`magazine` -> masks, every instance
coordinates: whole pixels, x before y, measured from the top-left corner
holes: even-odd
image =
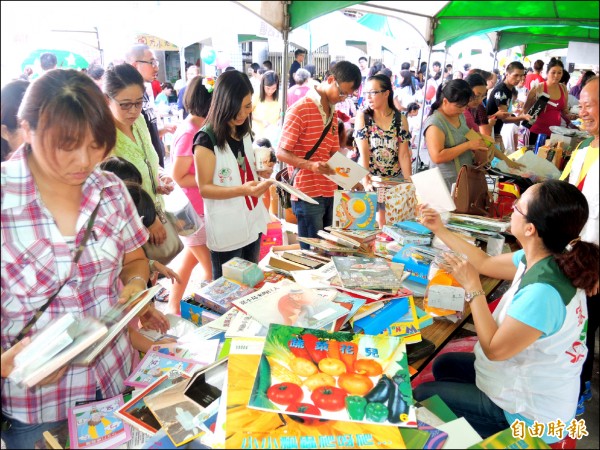
[[[344,332],[330,333],[326,331],[272,324],[269,329],[248,406],[267,411],[320,419],[340,420],[399,427],[416,427],[417,423],[406,356],[406,346],[400,337],[367,335]],[[289,372],[294,373],[301,382],[290,382],[288,376],[281,375]],[[273,360],[288,371],[272,371]]]
[[[144,388],[148,386],[165,374],[173,370],[190,374],[196,370],[197,366],[196,361],[183,359],[170,356],[160,353],[151,351],[147,353],[132,373],[124,382],[125,385]]]
[[[125,424],[115,413],[124,403],[122,393],[116,397],[69,408],[68,415],[70,448],[75,449],[94,449],[115,448],[127,442],[131,437],[131,431],[129,425]]]
[[[329,166],[335,171],[335,175],[326,175],[324,176],[334,182],[344,189],[349,190],[353,189],[369,171],[357,163],[353,161],[339,152],[337,152],[328,160],[327,165]]]
[[[400,288],[401,282],[389,265],[385,259],[378,257],[366,257],[349,256],[345,257],[334,257],[332,258],[339,275],[342,284],[345,288],[356,289],[396,289]]]
[[[264,340],[248,339],[233,339],[229,358],[227,387],[226,436],[225,448],[258,448],[259,443],[268,443],[271,448],[284,448],[286,445],[291,448],[319,448],[318,442],[333,449],[335,442],[345,442],[344,448],[372,449],[377,448],[406,448],[398,428],[386,426],[333,420],[323,420],[304,417],[296,417],[285,414],[269,414],[247,407],[261,358]],[[270,367],[275,375],[279,370],[282,374],[295,375],[281,365]]]
[[[332,301],[338,293],[334,289],[328,290],[314,290],[290,281],[284,280],[274,285],[268,286],[254,293],[233,302],[235,306],[265,326],[275,323],[316,328],[323,328],[338,318],[347,313],[347,309]]]
[[[359,230],[373,230],[377,228],[376,212],[377,208],[377,194],[373,192],[334,191],[333,218],[333,227],[342,229]]]
[[[190,376],[184,373],[174,370],[162,376],[143,390],[137,395],[118,409],[116,414],[135,428],[152,435],[162,428],[158,422],[145,403],[144,398],[149,395],[162,391],[180,382],[188,380]]]

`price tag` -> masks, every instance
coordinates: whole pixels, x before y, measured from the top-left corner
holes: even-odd
[[[433,285],[428,287],[428,305],[431,307],[439,308],[457,311],[463,311],[464,303],[465,290],[459,287],[440,285]]]

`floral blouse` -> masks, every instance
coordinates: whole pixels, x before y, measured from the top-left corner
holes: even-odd
[[[371,116],[365,113],[365,127],[355,130],[354,135],[355,139],[368,139],[370,149],[369,172],[373,175],[378,176],[395,177],[401,175],[401,170],[399,162],[399,156],[398,145],[406,140],[410,142],[411,134],[406,130],[402,129],[402,124],[396,122],[401,120],[400,114],[394,114],[389,130],[384,130],[377,125]]]

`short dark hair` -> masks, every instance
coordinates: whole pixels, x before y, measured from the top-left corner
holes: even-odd
[[[172,84],[169,82],[165,82],[161,84],[161,90],[168,89],[174,89]]]
[[[353,83],[353,90],[357,90],[362,81],[362,76],[359,68],[354,64],[348,61],[340,61],[331,68],[330,72],[335,78],[339,83],[348,82]]]
[[[309,72],[311,77],[313,78],[315,77],[316,69],[316,68],[314,64],[309,64],[305,66],[303,68]]]
[[[487,88],[487,82],[482,75],[481,75],[477,73],[472,73],[465,78],[465,80],[469,85],[472,88],[479,86],[486,86]]]
[[[235,67],[231,66],[229,66],[225,68],[224,72],[235,71],[236,71]]]
[[[142,176],[140,172],[133,163],[121,157],[111,156],[103,160],[99,165],[100,169],[113,173],[118,177],[125,182],[131,182],[141,185],[143,181]]]
[[[296,57],[300,55],[302,55],[306,53],[306,51],[302,49],[297,49],[296,51],[295,49],[294,56]]]
[[[406,112],[407,114],[413,111],[417,111],[420,109],[420,105],[416,102],[410,102],[406,107]]]
[[[41,68],[45,71],[55,68],[57,65],[57,58],[55,54],[54,53],[46,52],[47,53],[43,53],[40,57],[40,64]]]
[[[434,61],[436,62],[433,62],[432,66],[436,67],[440,67],[441,69],[441,63],[438,61]]]
[[[105,72],[105,69],[101,66],[97,64],[93,64],[89,66],[87,70],[87,74],[93,79],[97,81],[101,80]]]
[[[257,63],[252,63],[250,67],[251,67],[255,74],[256,73],[257,73],[260,68],[259,64]]]
[[[403,62],[401,65],[401,70],[410,70],[410,63],[408,62]]]
[[[154,202],[149,194],[144,190],[140,184],[126,182],[125,184],[136,208],[138,214],[142,220],[143,225],[147,228],[151,226],[156,221],[156,208]]]
[[[272,70],[273,66],[272,67],[272,62],[270,60],[266,60],[264,61],[263,61],[262,65],[269,70]]]
[[[255,145],[258,147],[270,148],[271,150],[269,158],[269,162],[273,163],[277,162],[277,159],[275,151],[272,147],[272,145],[269,139],[265,138],[260,138],[255,141]]]
[[[366,57],[362,56],[358,59],[359,62],[365,60],[363,61],[368,62],[368,59]]]
[[[391,78],[393,75],[393,73],[391,69],[387,68],[382,68],[378,73],[386,76]]]
[[[103,81],[103,90],[105,94],[111,98],[115,98],[122,90],[132,85],[136,85],[140,87],[143,93],[145,91],[144,80],[142,76],[136,68],[130,64],[126,63],[114,65],[111,69],[106,71]]]
[[[539,72],[542,71],[544,65],[544,61],[539,59],[535,61],[533,65],[534,70]]]
[[[242,103],[245,97],[253,94],[253,88],[246,74],[235,70],[234,71],[224,72],[217,78],[214,89],[212,102],[206,120],[206,124],[210,126],[214,133],[216,141],[218,147],[224,147],[225,143],[231,132],[229,124],[237,115],[243,107]],[[241,138],[251,132],[249,117],[242,125],[236,127],[236,136]]]
[[[509,74],[515,71],[516,70],[525,70],[525,68],[521,62],[517,61],[512,61],[506,68],[506,73]]]
[[[196,76],[187,85],[183,99],[185,108],[188,112],[194,116],[206,118],[211,105],[212,93],[209,93],[203,83],[204,78],[201,76]]]
[[[60,149],[68,151],[77,148],[87,139],[90,132],[97,146],[105,149],[105,156],[114,148],[116,141],[116,129],[113,116],[104,96],[92,79],[84,73],[71,69],[55,69],[47,72],[42,76],[35,80],[27,90],[19,109],[18,117],[28,123],[31,129],[41,136],[44,147],[48,149]]]
[[[4,125],[12,134],[20,127],[17,119],[18,110],[30,82],[25,80],[14,80],[3,87],[1,91],[1,101],[0,105],[1,111],[1,125]],[[8,157],[12,150],[7,140],[2,137],[1,142],[1,161],[5,161]]]

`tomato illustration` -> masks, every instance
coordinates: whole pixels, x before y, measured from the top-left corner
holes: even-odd
[[[294,383],[285,382],[283,383],[275,384],[268,389],[267,393],[267,397],[272,401],[279,404],[284,405],[289,405],[303,398],[303,392],[300,386]]]
[[[345,408],[345,399],[348,394],[345,390],[331,386],[322,386],[315,389],[311,395],[311,399],[318,408],[328,411],[339,411]]]
[[[315,405],[308,403],[295,402],[288,406],[286,410],[287,412],[294,413],[309,414],[317,416],[321,416],[321,411]],[[288,417],[295,421],[305,425],[314,425],[326,421],[326,419],[319,419],[308,417],[290,415]]]

